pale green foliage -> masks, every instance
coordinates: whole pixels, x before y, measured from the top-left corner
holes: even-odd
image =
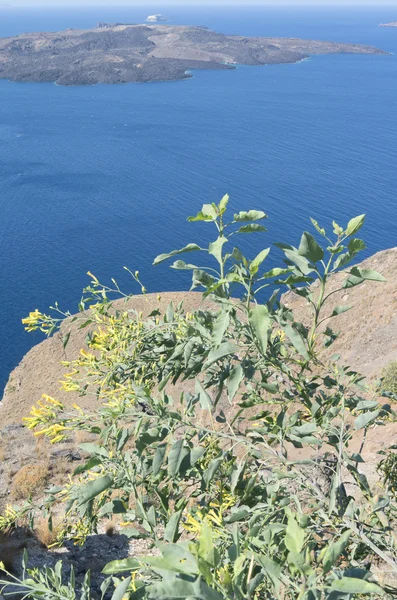
[[[397,361],[393,361],[388,364],[382,371],[382,382],[381,386],[383,391],[392,393],[397,395]]]
[[[122,513],[126,536],[148,538],[160,555],[135,557],[107,564],[105,574],[130,577],[115,581],[114,600],[127,596],[132,600],[190,600],[345,599],[361,593],[380,596],[391,589],[393,581],[381,584],[371,566],[374,561],[397,576],[397,552],[393,529],[397,504],[386,495],[374,498],[362,470],[363,456],[349,452],[349,443],[356,431],[384,425],[395,413],[367,395],[363,378],[336,360],[323,365],[318,352],[338,336],[327,323],[350,307],[333,305],[327,282],[331,274],[348,265],[366,245],[355,236],[364,222],[363,215],[351,220],[345,228],[335,223],[332,237],[314,220],[317,237],[305,231],[298,246],[279,245],[285,256],[283,266],[268,268],[269,247],[250,259],[231,243],[243,234],[263,231],[264,211],[241,211],[227,222],[227,195],[218,204],[207,204],[189,221],[213,224],[218,236],[206,247],[195,244],[158,256],[155,263],[184,254],[200,253],[200,266],[178,259],[171,267],[192,271],[192,288],[202,288],[214,306],[185,316],[182,306],[170,305],[163,315],[157,310],[149,318],[113,307],[108,296],[120,288],[104,286],[94,277],[82,300],[81,309],[94,304],[88,320],[85,314],[83,325],[98,325],[89,337],[88,351],[70,365],[72,369],[64,384],[65,389],[98,395],[98,410],[86,412],[76,407],[74,413],[50,398],[27,419],[30,427],[57,441],[68,431],[88,431],[97,436],[95,443],[82,445],[89,459],[77,469],[70,485],[50,490],[44,507],[48,512],[59,500],[66,501],[67,519],[64,534],[83,544],[85,535],[96,531],[100,519]],[[292,289],[306,300],[312,311],[311,324],[301,324],[280,300],[279,289]],[[346,275],[341,289],[358,286],[367,280],[383,281],[381,274],[353,266]],[[193,380],[194,391],[174,398],[171,383]],[[355,480],[358,498],[346,497],[346,476]],[[294,448],[310,447],[312,459],[295,460]],[[53,330],[59,323],[38,313],[45,330]],[[329,487],[319,481],[326,462]],[[215,267],[201,266],[204,257],[215,261]],[[28,595],[39,599],[40,594],[29,588]],[[35,327],[33,312],[27,325]],[[315,290],[308,285],[318,279]]]

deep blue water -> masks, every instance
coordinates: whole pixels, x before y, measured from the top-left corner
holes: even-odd
[[[242,67],[230,72],[196,72],[190,81],[120,86],[61,87],[50,84],[25,84],[0,81],[0,261],[2,296],[0,318],[0,391],[10,371],[39,337],[25,334],[19,320],[35,307],[44,310],[57,299],[64,308],[75,309],[89,269],[104,280],[114,276],[127,286],[122,266],[139,269],[148,291],[186,289],[188,280],[165,266],[151,267],[152,259],[159,253],[193,241],[208,239],[207,227],[188,224],[184,217],[197,211],[203,202],[216,201],[228,191],[235,209],[261,208],[270,214],[268,235],[249,238],[245,244],[251,254],[275,241],[297,242],[311,215],[326,225],[333,217],[342,222],[365,211],[369,217],[363,234],[368,244],[367,254],[396,245],[397,235],[397,29],[379,29],[378,23],[397,19],[392,7],[371,9],[298,9],[250,8],[238,9],[161,7],[174,23],[202,24],[230,34],[292,36],[372,44],[396,54],[391,56],[340,55],[316,57],[298,64],[263,67]],[[21,32],[92,26],[99,20],[139,22],[156,8],[48,10],[4,9],[0,10],[0,35],[14,35]]]

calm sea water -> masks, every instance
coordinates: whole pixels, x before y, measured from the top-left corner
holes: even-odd
[[[123,86],[59,87],[52,84],[25,84],[0,81],[0,261],[2,296],[0,319],[0,392],[10,371],[39,337],[25,334],[19,320],[35,307],[44,310],[56,300],[74,311],[89,269],[105,280],[113,276],[129,287],[122,266],[139,269],[148,291],[186,289],[187,279],[164,266],[151,267],[152,259],[159,253],[190,242],[209,238],[207,228],[186,223],[185,216],[196,212],[203,202],[216,201],[228,191],[235,209],[261,208],[270,214],[268,234],[245,241],[247,251],[253,253],[273,241],[297,242],[311,215],[326,225],[333,217],[342,222],[365,211],[369,218],[364,232],[369,254],[397,244],[396,191],[397,187],[397,29],[378,29],[378,23],[397,19],[392,7],[372,9],[234,9],[162,7],[175,23],[205,25],[227,33],[267,36],[294,36],[371,44],[396,54],[391,56],[340,55],[316,57],[293,66],[242,67],[230,72],[196,72],[190,81]],[[94,26],[98,20],[141,22],[155,7],[149,9],[47,10],[0,10],[0,35],[14,35],[20,32]]]

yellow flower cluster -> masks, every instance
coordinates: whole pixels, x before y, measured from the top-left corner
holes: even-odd
[[[274,340],[278,338],[279,341],[282,342],[285,340],[286,336],[285,332],[283,330],[279,329],[272,331],[271,339]]]
[[[59,382],[61,384],[61,388],[59,388],[63,391],[71,392],[76,391],[80,391],[80,385],[76,380],[75,382],[74,377],[78,374],[78,370],[77,369],[73,369],[73,371],[64,375],[64,379]]]
[[[29,417],[24,417],[27,427],[32,430],[41,427],[34,435],[37,436],[44,435],[50,438],[52,444],[65,440],[65,431],[71,428],[62,423],[53,423],[53,421],[59,418],[59,413],[64,410],[64,406],[62,403],[47,395],[43,395],[42,399],[38,401],[36,405],[32,407]]]
[[[10,506],[7,506],[4,511],[3,515],[0,515],[0,531],[7,531],[7,530],[15,525],[17,521],[19,516],[15,509]]]
[[[189,532],[198,535],[200,534],[204,523],[205,522],[213,528],[213,532],[215,536],[220,535],[225,525],[224,519],[224,515],[227,510],[236,504],[237,500],[233,495],[224,491],[221,494],[221,500],[211,502],[209,511],[205,513],[202,509],[197,509],[194,517],[190,512],[186,517],[183,527]]]
[[[43,332],[47,334],[53,327],[53,321],[51,317],[42,313],[37,309],[34,311],[29,313],[29,316],[23,319],[22,318],[22,323],[25,327],[26,331],[30,332],[34,331],[38,329]]]

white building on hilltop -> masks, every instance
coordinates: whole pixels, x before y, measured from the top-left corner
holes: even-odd
[[[146,21],[149,22],[156,22],[167,21],[167,17],[161,14],[154,14],[156,15],[151,15],[147,17]]]

